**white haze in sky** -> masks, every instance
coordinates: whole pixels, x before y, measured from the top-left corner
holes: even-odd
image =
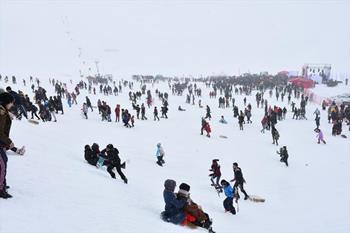
[[[88,0],[44,1],[28,0],[16,1],[0,0],[0,74],[69,76],[77,77],[80,69],[83,74],[96,73],[95,61],[99,60],[100,73],[111,73],[117,76],[136,74],[190,75],[233,74],[267,71],[273,73],[283,70],[300,71],[303,63],[331,63],[335,72],[349,73],[350,63],[350,1],[289,1],[174,1],[128,1]]]

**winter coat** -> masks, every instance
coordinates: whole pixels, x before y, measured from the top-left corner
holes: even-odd
[[[159,146],[157,145],[156,157],[163,156],[165,155],[165,153],[163,148],[160,144]]]
[[[185,205],[184,209],[183,209],[186,214],[190,214],[192,216],[199,222],[205,221],[209,218],[207,216],[201,208],[195,203],[191,200]]]
[[[220,165],[219,166],[216,162],[216,164],[212,164],[211,169],[212,172],[213,170],[213,174],[216,178],[217,177],[221,176]]]
[[[235,188],[231,187],[231,185],[228,185],[223,188],[224,189],[224,193],[226,197],[233,198],[234,196],[234,189]]]
[[[105,153],[107,154],[107,158],[111,165],[118,166],[120,166],[121,161],[119,156],[119,152],[118,149],[114,148],[112,150],[106,151],[106,149],[102,150],[101,153],[101,154],[105,154]]]
[[[208,134],[211,133],[211,129],[209,123],[206,123],[206,125],[204,127],[205,130]]]
[[[86,148],[84,154],[85,160],[90,164],[96,166],[98,159],[98,158],[95,153],[90,149],[92,148]]]
[[[239,183],[244,183],[245,181],[244,177],[243,179],[243,174],[240,168],[238,166],[237,168],[232,171],[234,171],[235,181]]]
[[[82,111],[84,112],[82,113],[88,113],[88,105],[83,105]]]
[[[320,129],[317,135],[318,140],[322,141],[323,139],[324,141],[324,136],[322,131]]]
[[[3,147],[8,147],[12,142],[10,138],[9,137],[12,121],[8,112],[4,107],[0,105],[0,146]]]
[[[178,200],[173,192],[165,190],[164,189],[163,196],[165,203],[165,208],[164,215],[168,220],[169,221],[175,224],[180,224],[185,219],[185,215],[182,209],[183,209],[186,203],[186,199],[182,199]]]

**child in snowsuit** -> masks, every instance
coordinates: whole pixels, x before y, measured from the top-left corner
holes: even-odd
[[[160,166],[161,166],[166,162],[163,159],[163,158],[165,154],[164,150],[161,144],[162,143],[158,143],[157,145],[157,149],[156,153],[157,161],[156,163]]]
[[[223,202],[223,207],[224,205],[225,212],[231,212],[234,216],[236,213],[236,211],[234,206],[233,205],[233,200],[235,196],[234,193],[234,187],[231,187],[229,183],[225,180],[223,179],[221,182],[221,186],[223,187],[226,198]],[[236,201],[237,203],[237,199],[236,197]]]
[[[227,124],[227,122],[224,118],[224,116],[221,116],[221,119],[219,121],[220,123]]]
[[[278,146],[279,133],[273,124],[271,131],[273,142],[273,144],[276,144]]]
[[[281,158],[280,161],[280,162],[284,162],[288,168],[288,156],[289,158],[287,148],[288,147],[284,146],[282,148],[281,146],[279,153],[277,150],[277,154],[279,154]]]
[[[207,135],[205,136],[210,137],[211,130],[210,126],[208,122],[206,122],[204,126],[204,129],[207,133]]]
[[[317,134],[317,136],[316,136],[318,140],[318,144],[320,144],[321,140],[325,145],[327,143],[325,142],[323,132],[319,129],[315,129],[315,131]]]

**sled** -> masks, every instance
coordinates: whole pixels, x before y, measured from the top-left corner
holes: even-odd
[[[97,162],[96,166],[97,168],[101,168],[103,166],[105,159],[100,156],[98,161]]]
[[[31,119],[28,119],[28,122],[34,124],[38,125],[39,123],[39,121]]]
[[[224,135],[221,135],[218,137],[227,139],[228,137]]]
[[[250,195],[248,199],[253,202],[265,202],[265,199],[255,195]]]

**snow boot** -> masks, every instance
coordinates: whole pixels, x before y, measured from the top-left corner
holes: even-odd
[[[0,192],[0,198],[9,199],[7,198],[11,198],[13,197],[4,190],[3,190],[1,191]]]
[[[163,166],[163,164],[159,161],[155,162],[160,166]]]

